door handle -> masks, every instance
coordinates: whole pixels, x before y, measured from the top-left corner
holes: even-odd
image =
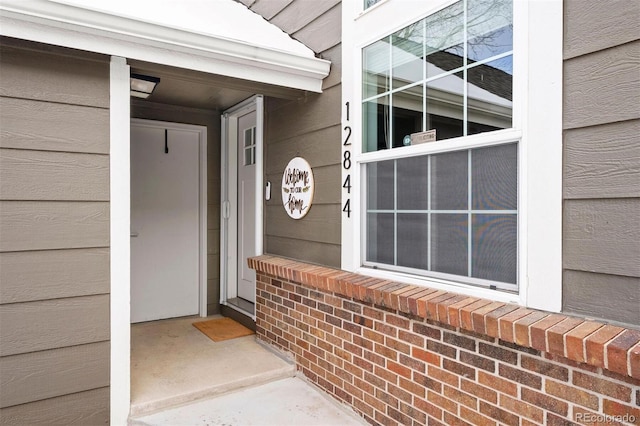
[[[138,235],[138,232],[131,232],[130,235],[130,237],[138,237],[139,233]]]

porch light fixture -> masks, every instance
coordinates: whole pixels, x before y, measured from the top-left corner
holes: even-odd
[[[138,74],[130,74],[130,95],[135,97],[147,99],[151,95],[154,90],[156,86],[160,81],[160,79],[156,77],[149,76]]]

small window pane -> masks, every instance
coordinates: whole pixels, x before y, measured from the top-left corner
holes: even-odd
[[[517,188],[518,184],[517,173],[517,144],[509,144],[494,147],[490,147],[472,150],[472,204],[474,210],[517,210]]]
[[[393,94],[393,147],[400,147],[410,145],[410,136],[412,133],[421,132],[423,124],[423,86],[419,85]]]
[[[428,268],[428,214],[398,214],[397,218],[398,222],[397,250],[398,258],[398,265],[413,268],[424,269]]]
[[[363,98],[367,98],[379,94],[383,93],[389,90],[389,73],[390,53],[389,36],[363,49]]]
[[[397,160],[397,205],[398,210],[424,210],[428,209],[428,156],[418,156]]]
[[[517,282],[517,215],[500,215],[478,214],[473,216],[472,271],[472,277],[514,284]]]
[[[468,151],[461,151],[435,155],[431,159],[431,194],[432,210],[468,210]]]
[[[406,27],[392,35],[392,55],[393,67],[392,71],[393,83],[393,88],[397,88],[420,81],[424,78],[424,63],[423,59],[424,55],[423,47],[424,31],[424,22],[420,21]]]
[[[394,208],[394,160],[368,164],[367,165],[367,210],[390,210]]]
[[[467,26],[468,31],[467,52],[469,63],[476,61],[480,61],[505,52],[511,51],[513,47],[513,23],[512,0],[467,0],[468,9],[467,16],[468,21]]]
[[[450,74],[427,83],[427,111],[426,109],[427,130],[436,129],[436,139],[441,140],[463,136],[464,100],[464,82],[462,73]]]
[[[427,60],[427,77],[431,77],[436,76],[463,66],[464,50],[464,23],[463,2],[458,2],[426,18],[426,33],[425,37]]]
[[[513,57],[510,55],[498,60],[470,68],[467,73],[468,109],[468,134],[475,134],[500,129],[512,127],[512,95],[513,91],[512,82],[512,61]]]
[[[389,139],[389,108],[388,95],[380,98],[364,103],[363,108],[363,139],[364,145],[363,150],[366,152],[376,151],[390,148]]]
[[[367,260],[392,265],[394,264],[394,214],[390,213],[367,213]]]
[[[431,219],[432,223],[431,230],[431,245],[432,251],[431,262],[432,270],[439,272],[467,276],[468,272],[468,214],[433,214]]]
[[[253,143],[252,131],[253,129],[251,128],[247,128],[249,129],[245,129],[244,134],[244,146],[247,147],[251,146]]]

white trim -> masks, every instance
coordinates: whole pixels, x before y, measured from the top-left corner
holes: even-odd
[[[122,425],[127,424],[130,407],[130,152],[129,148],[130,130],[130,120],[129,67],[123,57],[112,57],[110,68],[110,278],[110,412],[111,424]]]
[[[237,297],[237,288],[230,284],[237,282],[237,230],[238,226],[237,217],[237,133],[238,117],[256,111],[256,171],[255,194],[256,207],[255,216],[255,253],[260,256],[263,252],[264,214],[264,175],[264,129],[264,100],[262,95],[255,95],[223,112],[221,119],[221,216],[221,236],[220,281],[221,285],[220,298],[220,304],[230,307],[250,317],[255,320],[255,313],[247,312],[227,302],[230,299]]]
[[[0,34],[12,37],[166,65],[316,92],[322,92],[322,80],[329,74],[330,62],[317,58],[250,44],[235,40],[177,29],[71,5],[43,0],[3,0],[0,4]]]
[[[198,134],[199,142],[199,203],[198,207],[199,211],[198,226],[199,239],[198,268],[198,292],[199,296],[198,307],[200,317],[207,317],[207,205],[207,128],[204,126],[154,120],[130,118],[131,124],[141,127],[181,130],[193,132]]]
[[[415,2],[409,10],[401,0],[386,0],[360,14],[351,7],[343,7],[342,93],[343,99],[342,127],[350,126],[352,130],[350,149],[354,163],[349,171],[342,170],[342,183],[349,173],[353,187],[350,194],[342,189],[342,206],[350,198],[352,211],[350,220],[342,213],[342,269],[383,278],[403,281],[490,299],[517,303],[534,308],[557,312],[561,310],[562,302],[562,36],[562,1],[529,2],[514,0],[514,50],[513,129],[453,139],[436,144],[396,148],[380,152],[362,153],[361,112],[361,90],[362,48],[455,2],[451,0]],[[386,159],[428,154],[454,149],[461,149],[510,141],[519,141],[519,227],[518,294],[485,289],[432,278],[424,278],[400,272],[390,272],[361,267],[364,258],[362,225],[365,213],[363,187],[364,163]],[[350,121],[346,120],[343,105],[350,102]]]

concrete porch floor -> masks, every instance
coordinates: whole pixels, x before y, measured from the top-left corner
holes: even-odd
[[[131,425],[189,425],[193,424],[226,425],[344,425],[361,425],[365,422],[300,378],[295,378],[295,365],[280,354],[255,340],[255,335],[215,343],[191,325],[206,318],[186,317],[131,325]]]

